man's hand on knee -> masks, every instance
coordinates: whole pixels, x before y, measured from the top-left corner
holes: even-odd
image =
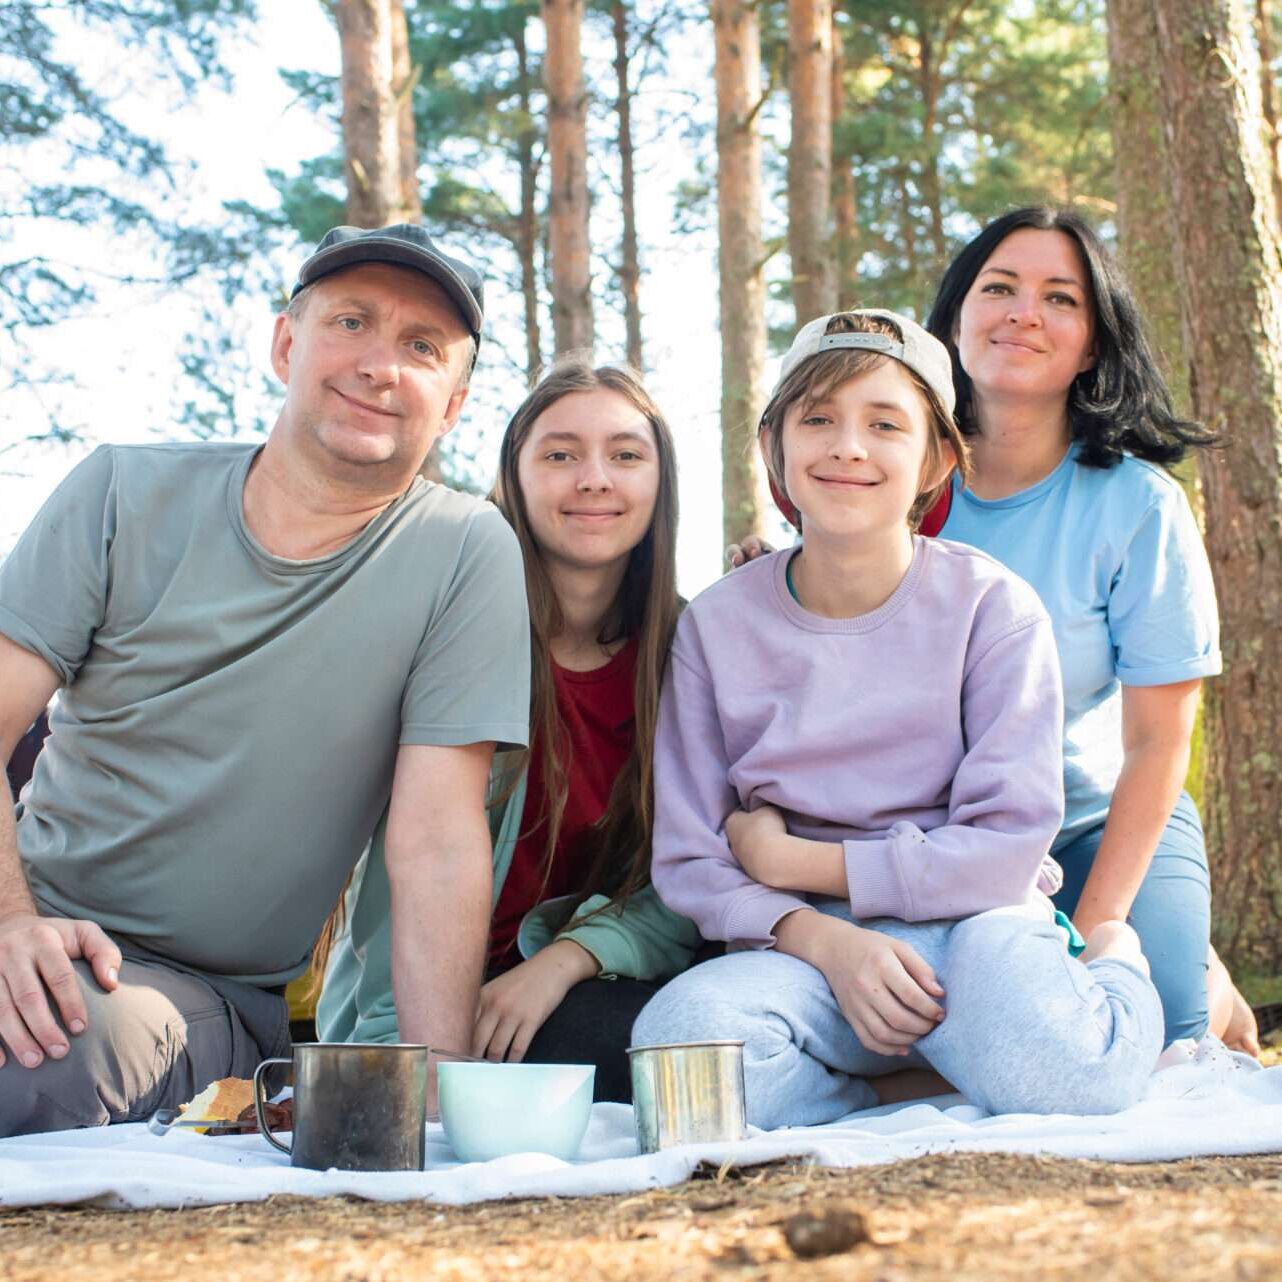
[[[119,949],[98,925],[88,921],[46,917],[22,911],[0,919],[0,1066],[8,1053],[29,1069],[40,1066],[46,1054],[55,1059],[65,1056],[69,1048],[67,1033],[78,1034],[87,1026],[87,1013],[79,981],[71,963],[74,958],[88,961],[99,984],[109,992],[117,988],[121,956]]]

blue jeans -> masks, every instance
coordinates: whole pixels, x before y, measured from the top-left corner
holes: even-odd
[[[1207,961],[1210,927],[1210,887],[1204,838],[1197,808],[1187,793],[1182,793],[1162,836],[1128,918],[1140,938],[1165,1014],[1165,1043],[1184,1038],[1200,1038],[1208,1027]],[[1091,828],[1054,853],[1064,870],[1064,887],[1053,897],[1056,907],[1072,916],[1103,836],[1103,823]]]
[[[1108,957],[1084,965],[1067,954],[1063,933],[1050,923],[1001,913],[986,913],[956,922],[907,923],[889,918],[859,923],[909,943],[931,965],[945,990],[945,1019],[904,1057],[888,1057],[864,1049],[844,1016],[822,972],[803,961],[776,951],[738,951],[699,965],[670,981],[644,1008],[633,1030],[633,1045],[713,1039],[743,1039],[748,1121],[763,1128],[824,1123],[878,1103],[868,1079],[911,1067],[932,1066],[972,1102],[994,1112],[1095,1114],[1119,1111],[1138,1101],[1162,1047],[1162,1012],[1154,985],[1129,963]],[[834,901],[820,910],[845,917]]]

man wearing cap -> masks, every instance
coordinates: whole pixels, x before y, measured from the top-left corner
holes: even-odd
[[[0,760],[57,690],[51,734],[18,807],[0,804],[0,1136],[135,1119],[188,1100],[215,1078],[244,1075],[289,1044],[283,985],[306,966],[314,941],[384,807],[389,807],[387,855],[392,887],[395,995],[405,1039],[449,1047],[469,1043],[490,909],[490,853],[482,799],[493,747],[527,741],[528,629],[521,558],[514,536],[495,508],[417,476],[429,448],[459,420],[481,330],[482,281],[470,266],[441,252],[419,227],[332,230],[304,265],[287,311],[276,320],[270,357],[286,396],[266,444],[103,446],[70,473],[0,568]]]

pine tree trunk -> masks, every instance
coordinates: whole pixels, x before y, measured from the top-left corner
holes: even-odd
[[[948,261],[948,246],[944,227],[938,132],[938,106],[940,83],[937,55],[926,16],[919,23],[919,85],[923,109],[922,139],[923,151],[922,176],[922,194],[927,206],[935,272],[942,272]],[[937,54],[942,57],[942,47]]]
[[[409,25],[405,20],[404,0],[387,0],[387,45],[391,76],[387,83],[387,115],[381,115],[381,127],[394,135],[396,154],[395,185],[388,184],[395,193],[395,201],[382,210],[377,222],[369,223],[369,227],[381,227],[391,223],[419,223],[423,221],[423,205],[418,193],[418,141],[414,134],[414,86],[419,76],[409,55]],[[449,450],[445,437],[441,437],[429,452],[418,472],[430,481],[445,482],[445,470],[441,461],[442,450]]]
[[[518,139],[520,183],[520,211],[517,234],[527,353],[527,382],[531,387],[537,382],[542,366],[542,344],[537,265],[536,258],[539,240],[539,221],[536,208],[536,201],[539,163],[536,154],[537,131],[532,108],[532,82],[524,24],[518,27],[515,39],[518,64],[519,91],[523,123]]]
[[[623,299],[628,363],[639,372],[643,369],[641,318],[639,302],[639,254],[635,206],[634,149],[631,122],[631,91],[629,87],[628,12],[625,0],[613,0],[611,8],[615,50],[615,68],[618,93],[616,103],[621,176],[622,237],[619,282]]]
[[[858,270],[859,255],[857,206],[855,180],[851,158],[840,153],[834,144],[833,208],[835,227],[836,309],[855,307],[859,289]],[[832,101],[831,114],[834,133],[840,126],[846,111],[844,75],[845,71],[844,48],[840,28],[834,12],[832,31]]]
[[[765,501],[763,474],[755,446],[755,431],[763,404],[761,394],[766,349],[765,300],[761,212],[762,154],[756,119],[762,96],[759,25],[754,0],[710,0],[714,27],[717,121],[720,320],[722,355],[722,393],[721,397],[723,532],[725,542],[741,542],[747,535],[760,532]]]
[[[422,219],[422,208],[417,175],[418,163],[413,106],[413,91],[418,79],[418,71],[413,65],[410,53],[407,21],[402,0],[390,0],[393,90],[396,105],[399,179],[400,183],[400,217],[389,220],[419,223]]]
[[[1221,609],[1225,673],[1207,683],[1205,711],[1208,766],[1204,807],[1214,891],[1214,935],[1221,953],[1232,966],[1278,973],[1282,965],[1282,762],[1277,753],[1277,727],[1282,721],[1282,354],[1282,272],[1270,159],[1263,135],[1258,56],[1243,0],[1157,0],[1154,5],[1177,238],[1177,276],[1182,291],[1195,414],[1224,436],[1228,448],[1206,452],[1201,460],[1208,545]]]
[[[788,236],[792,273],[792,291],[798,327],[815,317],[831,313],[836,307],[836,287],[832,261],[833,237],[831,214],[832,180],[832,9],[830,0],[789,0],[789,92],[791,116],[791,139],[788,156]]]
[[[1186,342],[1182,326],[1179,283],[1172,269],[1176,239],[1167,143],[1162,119],[1161,70],[1152,0],[1109,0],[1107,7],[1113,142],[1117,196],[1120,257],[1174,398],[1178,414],[1192,415]],[[1194,733],[1187,787],[1200,807],[1205,796],[1204,724],[1200,713]],[[1203,507],[1196,461],[1188,459],[1176,472],[1201,523]]]
[[[1272,66],[1274,53],[1273,44],[1273,24],[1271,0],[1256,0],[1255,15],[1256,34],[1260,59],[1260,76],[1262,107],[1264,115],[1266,143],[1270,156],[1275,204],[1282,216],[1282,140],[1279,136],[1279,112],[1278,93]]]
[[[590,271],[589,213],[587,179],[586,97],[582,74],[581,39],[583,0],[542,0],[541,10],[546,29],[544,79],[548,101],[548,142],[551,188],[549,222],[554,336],[557,353],[592,349],[594,339]]]
[[[1156,48],[1157,32],[1152,0],[1108,0],[1108,18],[1112,131],[1116,175],[1120,256],[1181,412],[1188,413],[1188,368],[1180,309],[1180,288],[1171,268],[1176,239],[1166,139],[1162,121],[1161,67]]]
[[[393,87],[393,60],[391,0],[337,0],[336,9],[342,56],[342,127],[347,188],[346,221],[358,227],[378,227],[396,219],[401,207],[401,165],[397,110]]]

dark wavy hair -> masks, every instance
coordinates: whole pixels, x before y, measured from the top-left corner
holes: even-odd
[[[1138,308],[1123,274],[1089,223],[1074,211],[1034,206],[1012,210],[989,223],[957,255],[944,275],[925,327],[949,348],[957,397],[956,417],[964,433],[972,436],[978,432],[971,381],[962,367],[954,338],[962,304],[983,266],[1006,237],[1021,228],[1062,231],[1076,242],[1086,266],[1094,306],[1096,360],[1091,368],[1077,375],[1068,393],[1068,416],[1073,439],[1080,443],[1078,462],[1100,468],[1112,467],[1126,453],[1166,466],[1182,460],[1190,448],[1214,445],[1218,438],[1202,424],[1179,417],[1143,325]]]

